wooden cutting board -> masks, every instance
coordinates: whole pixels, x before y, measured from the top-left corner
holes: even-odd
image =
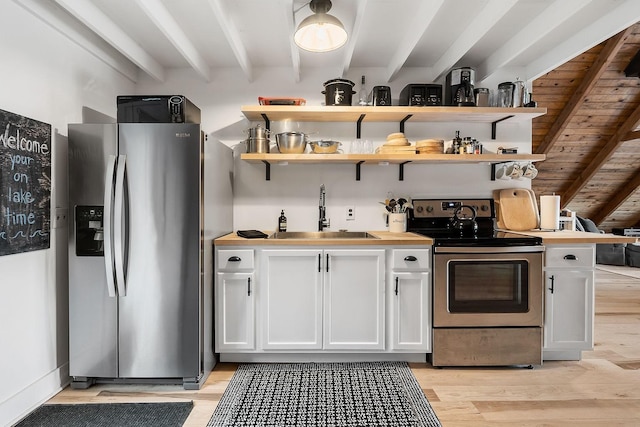
[[[532,190],[517,188],[496,190],[494,197],[496,203],[497,219],[498,228],[517,231],[531,230],[539,227],[539,214],[535,196]]]

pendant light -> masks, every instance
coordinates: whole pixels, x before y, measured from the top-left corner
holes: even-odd
[[[315,13],[303,20],[298,27],[294,35],[294,42],[302,49],[313,52],[325,52],[337,49],[344,45],[347,40],[347,33],[342,23],[335,17],[326,13],[331,9],[332,5],[331,0],[311,0],[309,7]]]

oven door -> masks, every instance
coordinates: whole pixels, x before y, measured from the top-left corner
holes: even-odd
[[[434,255],[434,327],[484,327],[505,326],[510,327],[533,326],[542,326],[543,318],[543,278],[542,255],[543,247],[482,248],[473,247],[465,248],[440,248]]]

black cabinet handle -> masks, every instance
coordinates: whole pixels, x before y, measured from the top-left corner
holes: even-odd
[[[321,254],[318,254],[318,272],[321,272]]]
[[[551,287],[549,288],[548,288],[551,292],[553,295],[554,291],[554,281],[555,279],[553,275],[550,278],[551,283]]]
[[[329,254],[326,254],[326,272],[330,271],[329,270]]]
[[[398,295],[399,279],[397,276],[395,279],[395,293],[396,297]]]
[[[413,262],[418,260],[417,259],[415,256],[411,255],[404,257],[404,261],[409,261]]]
[[[251,296],[251,279],[249,276],[248,281],[248,296]]]
[[[567,254],[569,255],[565,255],[564,258],[566,260],[577,260],[577,257],[576,256],[572,254]]]
[[[241,258],[237,256],[232,256],[228,258],[228,261],[231,262],[240,262],[241,260]]]

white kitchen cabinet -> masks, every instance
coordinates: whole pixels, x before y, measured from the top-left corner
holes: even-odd
[[[216,250],[217,266],[218,270],[215,277],[216,282],[214,292],[216,313],[215,332],[215,351],[219,352],[239,350],[251,350],[255,348],[255,290],[254,257],[253,250]]]
[[[359,350],[383,350],[385,345],[384,338],[384,293],[385,251],[381,249],[336,250],[324,250],[325,269],[324,292],[324,349]]]
[[[322,349],[322,343],[322,260],[322,251],[313,249],[307,250],[262,250],[261,255],[261,315],[262,349]]]
[[[380,249],[266,249],[261,251],[260,272],[260,296],[262,349],[267,350],[384,350],[384,273],[385,251]]]
[[[393,249],[391,253],[391,268],[388,292],[390,314],[389,319],[390,327],[391,351],[414,351],[427,353],[431,352],[431,328],[430,291],[431,287],[430,264],[431,253],[429,249]]]
[[[595,245],[548,245],[545,254],[545,311],[544,334],[544,360],[580,360],[582,350],[593,350],[594,310],[594,287]]]

